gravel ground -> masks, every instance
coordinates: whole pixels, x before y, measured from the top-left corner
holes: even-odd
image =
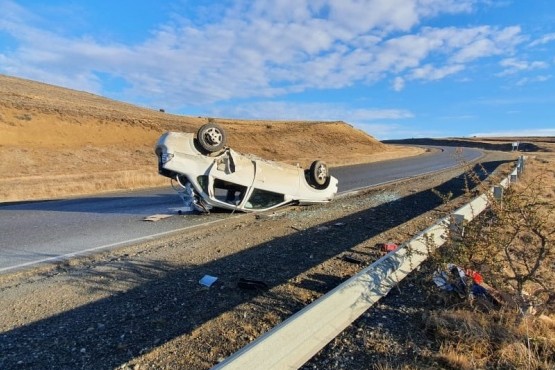
[[[388,241],[401,242],[409,239],[457,204],[443,205],[441,199],[431,191],[432,186],[443,194],[461,195],[464,182],[458,169],[386,186],[322,205],[307,207],[289,207],[272,214],[254,215],[232,215],[208,227],[150,242],[0,277],[0,369],[111,369],[209,368],[333,288],[381,256],[375,243]],[[363,369],[377,367],[385,360],[403,366],[417,362],[424,366],[439,367],[433,360],[434,344],[426,335],[419,320],[434,303],[429,296],[429,280],[415,273],[406,279],[400,286],[361,317],[303,367],[307,369]],[[506,165],[509,154],[489,153],[483,163],[489,171]],[[241,278],[254,279],[265,284],[258,289],[243,289],[237,284]],[[199,279],[207,274],[219,278],[210,288],[199,285]],[[361,263],[345,261],[345,256],[357,258]]]

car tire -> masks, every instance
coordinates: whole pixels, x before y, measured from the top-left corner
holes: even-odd
[[[311,183],[314,187],[318,189],[322,189],[326,188],[330,181],[330,175],[327,164],[324,161],[316,160],[311,164],[309,172],[309,178]]]
[[[207,152],[210,153],[216,152],[220,150],[225,146],[227,139],[226,133],[222,127],[214,123],[209,123],[200,127],[197,133],[197,139],[202,149]]]

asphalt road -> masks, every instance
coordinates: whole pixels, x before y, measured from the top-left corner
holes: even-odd
[[[155,238],[178,231],[184,231],[199,224],[214,222],[227,217],[234,217],[227,213],[216,213],[198,216],[191,215],[170,217],[157,222],[142,221],[145,217],[155,214],[170,214],[177,215],[177,211],[182,205],[181,200],[170,187],[167,188],[65,200],[26,202],[15,204],[0,204],[0,274],[40,263],[55,261],[73,256],[135,243]],[[339,192],[343,193],[457,166],[461,158],[469,162],[481,157],[481,150],[465,148],[461,154],[455,155],[455,148],[444,147],[439,151],[416,157],[387,161],[376,163],[335,168],[331,170],[332,174],[339,179]]]

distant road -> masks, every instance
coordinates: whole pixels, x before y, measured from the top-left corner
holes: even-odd
[[[141,221],[144,217],[155,214],[175,214],[182,205],[181,200],[170,187],[161,189],[154,189],[66,200],[30,202],[24,202],[16,204],[0,204],[0,273],[30,266],[38,263],[58,260],[81,254],[118,247],[151,239],[213,221],[232,216],[228,213],[214,213],[209,215],[172,217],[156,222]],[[415,157],[360,165],[340,167],[331,169],[332,174],[339,179],[339,192],[343,193],[457,166],[460,159],[455,154],[455,148],[443,146],[442,150]],[[465,148],[462,154],[463,159],[470,162],[479,158],[482,154],[480,150]]]
[[[457,148],[451,147],[440,147],[441,150],[419,156],[358,165],[340,167],[331,169],[331,173],[339,179],[339,192],[347,192],[361,188],[372,186],[439,171],[448,168],[459,166],[461,161],[471,162],[480,158],[483,154],[480,149],[464,148],[461,153],[456,153]]]

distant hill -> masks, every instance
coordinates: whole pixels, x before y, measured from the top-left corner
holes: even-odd
[[[167,130],[196,132],[200,126],[208,121],[208,117],[195,117],[176,115],[140,107],[91,94],[0,74],[0,202],[24,199],[37,199],[68,196],[123,189],[165,185],[167,180],[158,175],[153,147],[158,137]],[[333,166],[366,162],[419,153],[415,148],[400,148],[383,144],[365,133],[343,122],[267,121],[237,120],[211,117],[228,131],[230,146],[239,151],[254,154],[264,158],[308,166],[315,158],[323,159]]]
[[[518,143],[518,151],[523,152],[548,152],[553,151],[553,144],[555,144],[555,137],[498,137],[500,138],[489,137],[477,138],[446,138],[442,139],[426,138],[418,138],[394,140],[384,140],[383,143],[390,144],[415,145],[428,145],[445,146],[468,147],[474,147],[487,150],[502,151],[513,151],[513,143]]]

